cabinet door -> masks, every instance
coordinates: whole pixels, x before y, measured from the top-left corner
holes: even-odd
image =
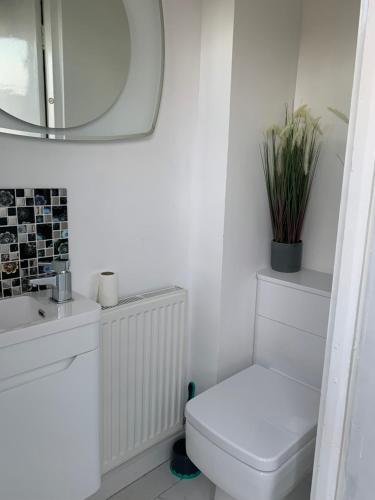
[[[100,474],[98,376],[99,367],[98,350],[77,356],[0,381],[0,498],[8,500],[83,500],[95,492],[100,486]]]

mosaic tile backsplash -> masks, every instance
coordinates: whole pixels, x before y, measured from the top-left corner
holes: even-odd
[[[58,258],[69,258],[67,195],[67,190],[62,188],[40,189],[16,189],[0,188],[0,298],[15,296],[30,290],[27,278],[31,276],[43,275],[51,271],[51,262]]]

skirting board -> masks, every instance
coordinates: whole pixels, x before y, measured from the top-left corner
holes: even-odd
[[[106,473],[102,478],[102,485],[99,491],[87,500],[107,500],[121,490],[170,459],[172,447],[175,441],[183,436],[183,433],[178,433],[168,438],[146,450],[140,454],[117,468]]]

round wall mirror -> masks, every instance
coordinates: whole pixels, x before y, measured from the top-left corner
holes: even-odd
[[[94,121],[110,110],[124,90],[128,79],[131,57],[131,38],[126,8],[123,0],[0,0],[0,109],[9,115],[29,124],[56,129],[75,128]]]

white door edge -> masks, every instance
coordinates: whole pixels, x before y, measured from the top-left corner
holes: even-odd
[[[355,375],[352,368],[353,356],[360,331],[359,322],[361,311],[361,297],[366,284],[366,269],[369,237],[371,230],[371,210],[374,202],[375,146],[374,136],[375,126],[375,0],[362,0],[354,82],[344,178],[336,253],[331,309],[328,330],[325,367],[323,377],[321,407],[320,411],[311,500],[339,500],[338,489],[341,461],[345,439],[345,427],[346,417],[350,410],[349,390],[351,379]]]

